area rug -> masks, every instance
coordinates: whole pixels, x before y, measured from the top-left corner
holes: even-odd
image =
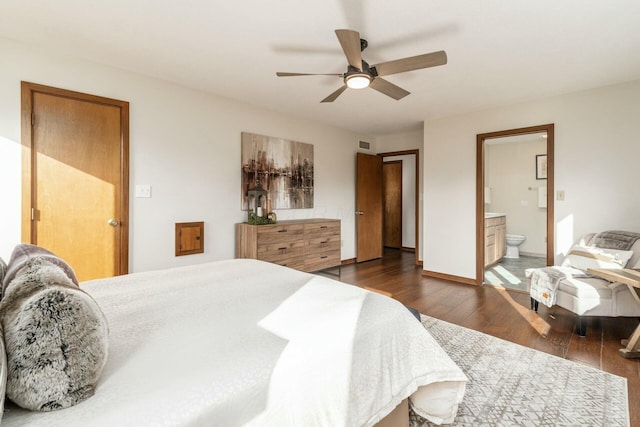
[[[600,370],[522,346],[463,327],[422,315],[422,323],[469,378],[464,399],[460,406],[453,426],[629,426],[627,379]],[[411,427],[423,427],[435,425],[410,412]]]

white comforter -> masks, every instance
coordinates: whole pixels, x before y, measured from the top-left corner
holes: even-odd
[[[409,395],[415,411],[435,422],[451,422],[464,393],[466,377],[404,306],[389,298],[328,279],[253,260],[230,260],[181,268],[134,274],[82,283],[81,287],[92,295],[104,311],[110,326],[109,359],[93,397],[71,408],[51,413],[35,413],[12,407],[5,408],[2,426],[170,426],[278,426],[367,426],[375,424]]]

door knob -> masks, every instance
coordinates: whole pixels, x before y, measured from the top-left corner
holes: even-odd
[[[362,211],[356,211],[355,214],[358,215],[364,215],[364,212]]]
[[[107,222],[110,226],[115,227],[118,225],[118,221],[116,219],[112,218],[107,221]]]

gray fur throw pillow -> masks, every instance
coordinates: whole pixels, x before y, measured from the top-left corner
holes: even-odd
[[[35,245],[22,243],[15,246],[11,255],[4,277],[0,282],[2,285],[2,294],[4,294],[6,288],[26,262],[35,257],[45,258],[60,267],[74,284],[78,286],[78,281],[72,268],[62,259],[45,248]]]
[[[6,396],[18,405],[31,410],[48,411],[65,408],[76,404],[92,396],[106,361],[108,352],[108,326],[102,311],[91,297],[77,286],[58,262],[52,262],[49,256],[32,256],[25,262],[9,283],[4,282],[4,294],[0,303],[0,321],[4,332],[7,360],[7,375]]]
[[[6,274],[7,266],[4,260],[0,256],[0,286],[3,282],[4,277]]]
[[[7,367],[7,362],[3,336],[1,324],[0,325],[0,424],[2,418],[4,407],[4,403],[6,391]]]

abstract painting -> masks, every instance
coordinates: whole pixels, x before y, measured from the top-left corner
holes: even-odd
[[[241,136],[242,176],[241,190],[242,210],[255,210],[259,207],[267,213],[277,209],[293,209],[314,208],[314,182],[313,145],[274,137],[265,136],[242,132]]]

